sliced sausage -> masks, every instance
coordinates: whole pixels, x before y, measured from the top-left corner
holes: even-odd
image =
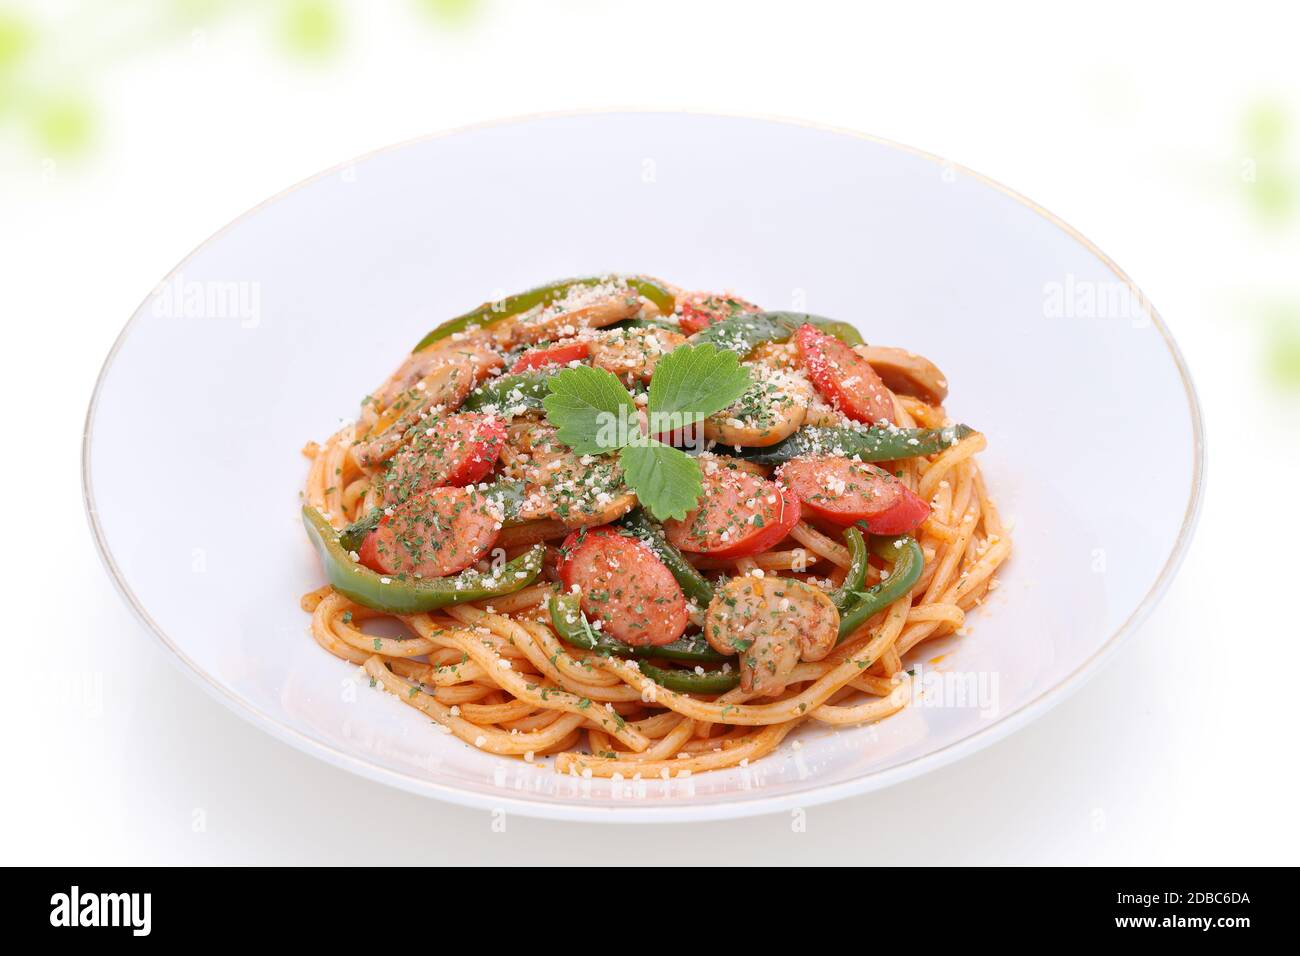
[[[395,505],[418,493],[442,486],[463,486],[481,481],[491,473],[506,441],[506,427],[499,418],[478,413],[458,413],[432,423],[417,432],[390,461],[382,480],[384,505]]]
[[[849,345],[809,324],[798,327],[793,337],[801,360],[813,384],[828,402],[854,420],[869,424],[883,420],[893,422],[894,409],[892,396],[870,364]]]
[[[442,577],[464,570],[484,556],[496,541],[502,522],[500,507],[478,491],[462,488],[444,487],[418,494],[392,509],[366,537],[358,553],[361,563],[383,574],[407,574],[424,578]]]
[[[760,311],[759,307],[738,297],[705,292],[691,292],[677,295],[679,325],[686,334],[693,334],[722,319],[741,313],[752,313]]]
[[[559,569],[560,580],[566,589],[581,588],[581,607],[586,616],[604,632],[629,645],[665,645],[681,636],[687,626],[688,616],[684,594],[670,571],[648,546],[609,527],[602,527],[575,532],[564,542]]]
[[[784,691],[790,673],[800,660],[814,661],[823,659],[834,646],[838,636],[839,616],[837,609],[825,593],[812,585],[790,579],[746,575],[732,579],[717,592],[707,611],[704,628],[706,638],[714,649],[725,654],[739,653],[741,689],[761,695],[775,695]]]
[[[705,419],[704,436],[725,446],[740,447],[762,447],[777,444],[803,426],[812,397],[812,388],[802,376],[775,370],[761,363],[743,363],[750,369],[751,385],[735,404]]]
[[[680,520],[670,519],[663,524],[668,541],[680,550],[723,558],[739,558],[767,550],[785,538],[800,518],[799,504],[794,495],[785,492],[773,482],[740,469],[729,468],[715,460],[704,460],[702,464],[702,494],[695,509]]]
[[[590,356],[590,344],[585,341],[574,341],[557,343],[546,347],[531,349],[523,353],[509,370],[511,374],[533,369],[543,368],[549,366],[566,366],[575,361],[583,361]]]
[[[886,535],[907,533],[915,529],[929,514],[929,505],[897,478],[878,466],[839,456],[813,456],[795,459],[779,467],[774,477],[795,495],[808,512],[834,524],[846,526],[862,520],[871,533]]]

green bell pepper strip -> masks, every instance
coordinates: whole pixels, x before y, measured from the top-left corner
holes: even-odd
[[[713,589],[709,582],[682,556],[681,552],[667,542],[661,526],[640,508],[636,508],[620,521],[623,526],[651,548],[672,574],[687,597],[692,600],[701,608],[707,608],[713,598]]]
[[[759,312],[755,313],[737,313],[712,324],[690,337],[692,344],[709,343],[720,349],[729,349],[746,356],[761,344],[788,340],[799,326],[806,323],[811,324],[851,345],[863,344],[864,340],[856,328],[846,323],[802,313],[786,312]]]
[[[718,663],[734,659],[717,653],[703,638],[680,638],[666,645],[652,646],[636,646],[628,645],[595,631],[590,625],[581,609],[578,594],[567,593],[552,596],[549,606],[551,622],[561,640],[568,644],[606,656],[641,659],[651,657],[694,663]]]
[[[489,406],[495,406],[503,410],[520,406],[526,411],[540,411],[544,409],[543,402],[549,392],[548,380],[554,372],[527,371],[503,376],[487,381],[473,390],[462,405],[462,410],[477,411]]]
[[[786,333],[784,338],[789,339],[802,324],[811,324],[822,331],[839,339],[850,346],[865,344],[865,340],[857,328],[849,323],[809,314],[793,312],[769,312],[767,313]]]
[[[486,303],[467,313],[444,322],[424,336],[412,351],[419,352],[433,343],[465,330],[472,325],[487,327],[504,319],[520,314],[540,305],[548,305],[564,297],[572,289],[579,286],[593,286],[617,277],[605,275],[562,280],[509,296],[502,300]],[[672,315],[676,306],[674,295],[666,288],[652,280],[640,277],[623,277],[628,287],[656,305],[664,315]]]
[[[638,665],[640,672],[665,688],[677,692],[703,694],[721,694],[733,689],[739,684],[739,671],[707,671],[703,674],[689,671],[663,669],[644,661],[639,661]]]
[[[359,550],[366,536],[377,526],[384,516],[384,508],[377,506],[338,533],[338,542],[345,552],[350,552]]]
[[[786,323],[791,336],[798,327],[806,322],[813,325],[822,331],[837,338],[851,346],[866,345],[864,338],[856,327],[849,323],[796,313],[777,313],[785,317],[781,320]]]
[[[869,618],[908,593],[920,578],[924,565],[924,555],[918,542],[911,536],[872,537],[871,548],[878,556],[893,561],[889,576],[866,591],[852,592],[852,602],[841,614],[837,645],[864,624]]]
[[[766,447],[742,448],[736,456],[763,465],[779,465],[801,456],[822,455],[840,455],[869,462],[896,460],[938,453],[975,432],[970,426],[960,424],[934,429],[914,429],[874,426],[863,429],[838,427],[806,426],[780,442]]]
[[[655,319],[625,319],[606,327],[610,330],[627,329],[660,329],[668,331],[681,332],[680,326],[674,322]]]
[[[423,579],[383,575],[352,560],[340,542],[339,535],[316,509],[309,505],[303,507],[303,518],[308,534],[320,557],[330,583],[338,592],[361,605],[393,614],[413,614],[486,598],[500,597],[520,590],[533,582],[541,572],[545,548],[539,544],[507,563],[498,571],[485,573],[466,569],[457,576]]]
[[[842,584],[828,595],[837,608],[841,613],[846,612],[857,599],[855,595],[863,590],[866,578],[869,554],[867,543],[861,531],[853,526],[844,531],[845,542],[850,551],[851,563]]]
[[[527,495],[525,484],[521,481],[499,478],[485,486],[479,485],[479,494],[501,507],[503,515],[503,526],[507,527],[524,523],[519,520],[518,512]]]

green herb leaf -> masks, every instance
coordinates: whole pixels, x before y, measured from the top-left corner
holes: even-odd
[[[613,374],[589,366],[563,370],[548,380],[550,393],[543,402],[549,422],[556,427],[558,439],[579,454],[604,454],[618,451],[625,483],[645,508],[658,520],[683,519],[695,506],[703,489],[699,463],[681,451],[641,433],[634,399]],[[659,360],[649,388],[648,405],[652,432],[662,433],[688,427],[737,401],[750,386],[750,375],[735,353],[707,345],[681,346]]]
[[[557,429],[557,438],[578,454],[606,454],[617,450],[629,434],[636,434],[636,407],[629,393],[615,376],[607,371],[586,366],[560,371],[549,380],[550,391],[543,403],[548,419]]]
[[[659,520],[682,519],[694,508],[702,492],[701,473],[697,462],[683,452],[651,438],[642,438],[620,450],[619,457],[626,483],[637,496],[641,504]]]
[[[739,364],[739,359],[735,352],[718,349],[711,344],[680,346],[657,362],[649,390],[649,408],[654,434],[668,430],[655,423],[671,416],[680,416],[682,421],[669,427],[685,427],[734,403],[750,386],[749,370]]]

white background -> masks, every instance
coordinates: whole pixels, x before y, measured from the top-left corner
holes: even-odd
[[[0,789],[0,863],[251,862],[415,863],[530,862],[1187,863],[1297,863],[1295,751],[1294,477],[1300,454],[1300,389],[1267,373],[1276,320],[1300,299],[1296,194],[1288,214],[1260,215],[1258,164],[1300,189],[1300,78],[1283,9],[1238,3],[1212,16],[1125,3],[1054,6],[637,3],[570,0],[550,4],[481,0],[463,17],[434,16],[418,3],[335,5],[339,40],[315,56],[286,53],[273,14],[235,2],[207,23],[154,37],[149,26],[169,5],[40,4],[18,9],[42,30],[31,82],[76,82],[95,110],[91,140],[69,156],[51,154],[0,111],[0,286],[9,532],[4,552],[9,678],[0,700],[6,785]],[[99,366],[122,325],[159,279],[192,248],[241,211],[317,170],[394,141],[469,122],[535,111],[646,105],[786,115],[854,128],[935,152],[996,178],[1056,212],[1107,251],[1148,293],[1184,349],[1205,406],[1210,452],[1208,499],[1195,545],[1163,604],[1098,679],[1035,725],[964,762],[885,792],[808,810],[802,828],[790,815],[699,825],[595,827],[512,818],[496,833],[490,816],[398,793],[325,766],[265,736],[195,689],[119,600],[92,547],[80,499],[81,422]],[[1257,158],[1243,127],[1259,102],[1290,119],[1284,147]],[[166,460],[140,463],[142,480],[166,480]]]

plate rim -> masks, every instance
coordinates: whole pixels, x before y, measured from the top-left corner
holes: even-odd
[[[443,129],[373,149],[312,174],[249,208],[196,245],[154,287],[166,284],[208,245],[265,207],[310,184],[372,158],[421,143],[486,129],[561,118],[607,116],[681,115],[715,119],[740,119],[828,132],[870,142],[925,159],[992,188],[1041,216],[1097,257],[1136,298],[1159,333],[1183,384],[1192,428],[1192,481],[1182,523],[1158,575],[1127,618],[1072,673],[991,725],[935,750],[897,765],[795,793],[720,800],[700,804],[597,806],[573,802],[545,802],[505,795],[481,794],[376,765],[282,723],[200,668],[152,618],[121,573],[99,520],[90,463],[94,424],[102,388],[114,360],[150,300],[151,293],[142,300],[115,339],[97,374],[83,426],[81,468],[83,508],[100,558],[123,601],[169,652],[170,661],[225,707],[278,740],[338,768],[401,790],[473,809],[502,810],[536,818],[581,822],[638,823],[676,823],[750,817],[820,804],[880,790],[950,764],[987,747],[1022,728],[1074,694],[1104,666],[1160,602],[1180,568],[1194,535],[1203,503],[1206,466],[1206,439],[1200,399],[1182,352],[1162,317],[1136,283],[1098,246],[1051,211],[988,176],[933,153],[853,129],[791,117],[756,113],[679,109],[630,107],[555,111],[521,114]]]

